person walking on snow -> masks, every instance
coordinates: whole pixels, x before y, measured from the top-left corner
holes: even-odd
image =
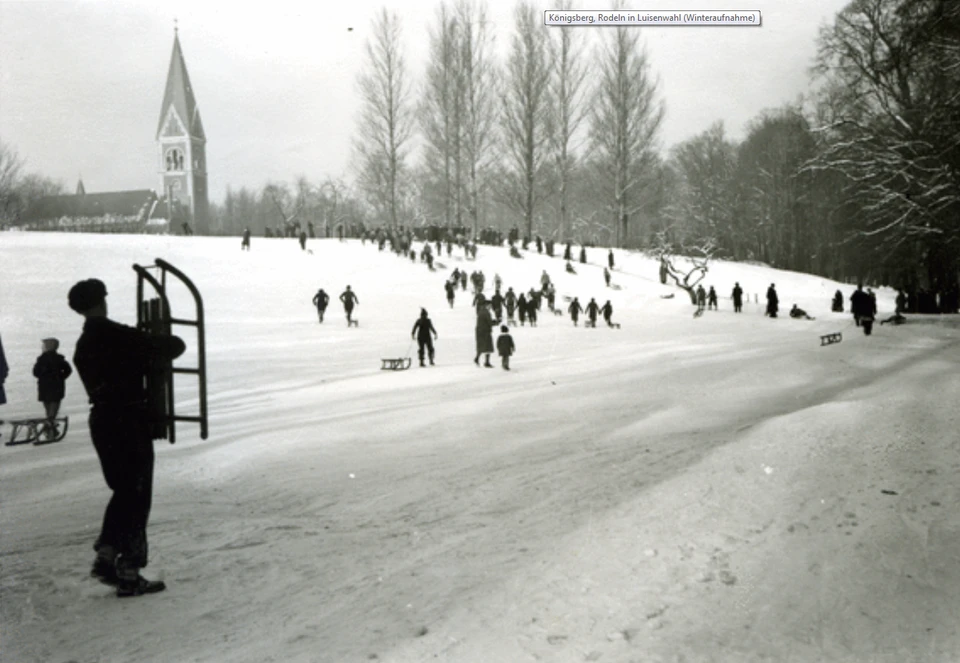
[[[347,285],[345,291],[340,295],[339,299],[343,304],[349,326],[352,321],[352,313],[354,306],[359,304],[359,300],[352,290],[350,285]]]
[[[250,238],[251,234],[249,228],[245,228],[243,232],[241,245],[241,249],[249,251],[250,249]]]
[[[427,352],[431,366],[434,365],[434,359],[435,353],[433,344],[433,340],[439,337],[429,318],[426,310],[422,308],[420,316],[414,324],[411,333],[412,338],[416,337],[418,344],[418,354],[420,366],[424,368],[425,348]]]
[[[449,280],[445,282],[445,286],[446,298],[450,307],[453,308],[454,304],[455,296],[455,285],[453,280]]]
[[[697,306],[697,312],[702,313],[705,307],[706,301],[706,293],[702,286],[703,285],[698,285],[696,292]]]
[[[605,282],[606,287],[610,287],[611,277],[610,271],[606,266],[603,271],[603,274]]]
[[[587,314],[589,321],[589,326],[595,328],[596,326],[596,322],[599,311],[599,306],[596,302],[592,297],[585,310]]]
[[[512,287],[509,287],[504,299],[508,320],[514,320],[514,313],[516,309],[517,299]]]
[[[568,308],[568,311],[575,326],[578,326],[579,315],[584,311],[580,304],[577,297],[574,297],[573,301]]]
[[[520,323],[521,327],[525,325],[528,308],[527,307],[527,301],[525,296],[522,292],[517,299],[517,310]]]
[[[493,368],[490,362],[490,356],[494,350],[494,344],[492,335],[493,321],[489,309],[489,304],[486,303],[477,309],[477,318],[475,330],[476,346],[476,355],[473,362],[479,366],[479,359],[482,354],[486,355],[484,367]]]
[[[716,292],[713,286],[710,286],[709,291],[707,295],[708,303],[708,309],[718,310],[718,297]]]
[[[613,326],[612,319],[613,308],[611,303],[608,299],[604,306],[600,309],[604,319],[607,325],[611,327]]]
[[[502,311],[504,303],[504,298],[501,294],[498,287],[490,300],[493,313],[497,321],[502,320]]]
[[[610,271],[614,270],[614,255],[612,250],[611,248],[608,252],[608,264]]]
[[[515,344],[513,338],[509,333],[509,329],[505,324],[500,327],[501,333],[497,340],[497,351],[501,358],[502,366],[504,370],[510,370],[509,363],[509,359],[515,350]]]
[[[537,297],[533,296],[527,301],[527,317],[531,327],[537,327],[538,307],[538,301]]]
[[[323,322],[324,314],[329,302],[329,297],[321,287],[312,299],[312,303],[316,306],[319,320],[319,324]]]

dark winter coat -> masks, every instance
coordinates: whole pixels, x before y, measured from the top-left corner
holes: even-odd
[[[478,355],[482,353],[492,353],[494,349],[492,330],[494,324],[492,318],[488,309],[484,306],[478,310],[475,332],[476,336],[476,351]]]
[[[512,336],[508,333],[503,333],[498,337],[496,345],[497,345],[497,351],[499,356],[509,357],[515,352],[515,344]]]
[[[321,289],[314,297],[312,301],[317,308],[322,311],[326,309],[329,302],[329,296]]]
[[[354,305],[359,303],[359,301],[355,294],[351,289],[342,293],[339,298],[342,303],[343,301],[344,309],[350,312],[354,307]]]
[[[418,340],[423,341],[428,341],[431,337],[431,333],[437,337],[437,333],[432,324],[432,321],[427,317],[420,316],[414,324],[411,334],[412,336],[416,334]]]
[[[733,303],[739,307],[742,303],[742,296],[743,292],[741,286],[735,286],[732,292]]]
[[[779,298],[774,288],[770,287],[767,292],[767,315],[775,315],[778,311]]]
[[[45,403],[62,401],[65,395],[65,380],[74,372],[64,356],[54,351],[47,351],[39,356],[33,368],[33,374],[38,380],[38,400]]]
[[[599,306],[594,300],[588,303],[586,308],[586,312],[588,316],[591,321],[595,321],[599,312]]]
[[[872,317],[873,307],[869,296],[865,291],[857,289],[851,296],[851,312],[856,317]]]

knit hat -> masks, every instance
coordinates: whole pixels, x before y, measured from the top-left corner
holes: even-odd
[[[88,279],[76,283],[70,290],[68,294],[68,302],[71,309],[79,313],[83,313],[97,306],[105,301],[107,291],[104,283],[97,279]]]

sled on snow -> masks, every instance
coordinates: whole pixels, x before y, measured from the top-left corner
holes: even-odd
[[[47,418],[33,418],[14,420],[9,422],[12,426],[11,439],[4,444],[8,446],[27,444],[39,445],[53,443],[63,440],[68,430],[69,417],[55,418],[52,424]]]
[[[674,298],[674,293],[668,293],[670,294],[660,295],[661,300],[662,299],[670,299]]]
[[[411,357],[404,357],[402,358],[382,358],[381,370],[389,370],[398,371],[410,369],[412,362]]]
[[[196,327],[197,366],[187,367],[175,366],[172,360],[157,359],[152,362],[147,374],[148,407],[151,419],[150,430],[152,440],[167,439],[172,445],[176,439],[175,423],[181,421],[200,424],[200,439],[208,439],[204,312],[202,298],[197,288],[185,274],[169,263],[157,257],[153,265],[143,266],[135,264],[133,268],[137,275],[137,328],[149,334],[171,335],[173,325]],[[174,396],[174,375],[194,375],[198,381],[199,412],[195,414],[179,414],[175,411]],[[186,287],[194,299],[195,319],[188,319],[173,316],[167,292],[168,275],[172,276]],[[157,296],[148,299],[144,284],[150,285]]]
[[[831,334],[820,335],[821,346],[824,346],[841,342],[842,340],[842,333],[831,333]]]
[[[351,327],[358,327],[359,325],[359,321],[358,319],[348,320],[348,328]]]

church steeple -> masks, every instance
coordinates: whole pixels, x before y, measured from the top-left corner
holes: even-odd
[[[194,91],[188,74],[179,39],[178,28],[175,23],[174,41],[156,135],[159,152],[161,195],[168,203],[167,207],[170,219],[177,226],[183,222],[193,223],[198,234],[207,234],[208,204],[207,179],[205,152],[206,139]]]
[[[76,195],[80,196],[85,195],[85,188],[82,180],[82,176],[80,176],[77,184],[76,191]]]

